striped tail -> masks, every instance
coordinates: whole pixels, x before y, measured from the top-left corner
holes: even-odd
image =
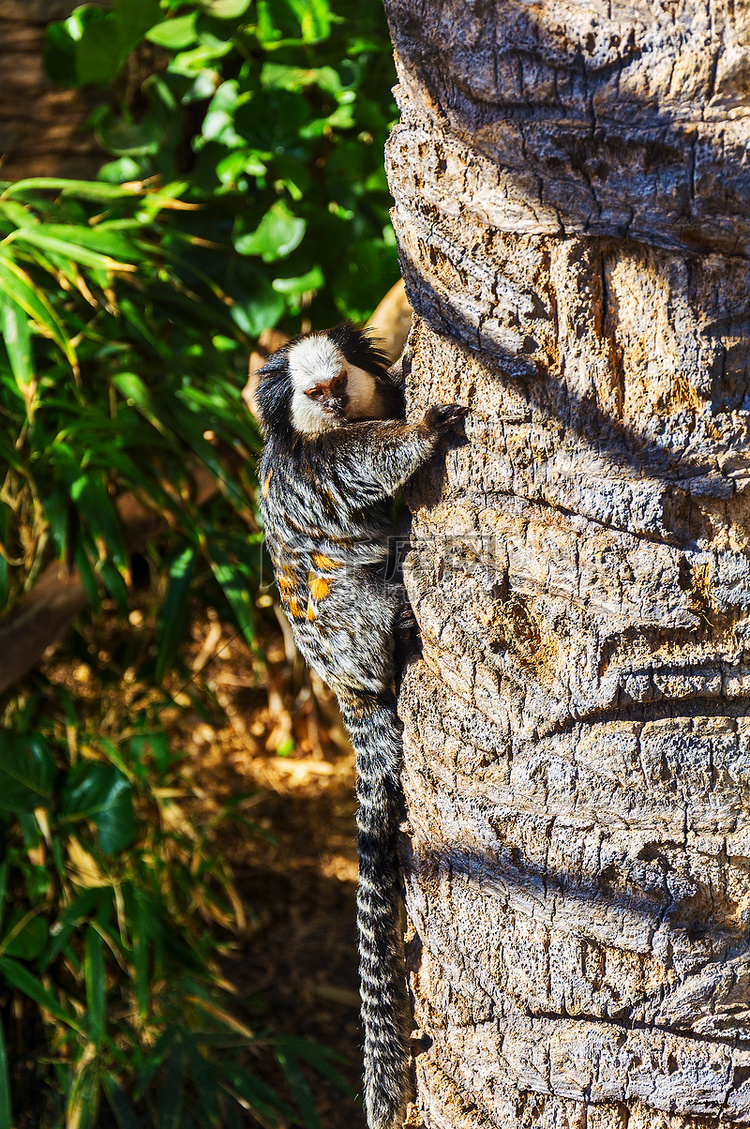
[[[338,698],[356,754],[357,769],[359,882],[357,923],[359,936],[361,1009],[364,1031],[364,1061],[365,1107],[369,1129],[392,1129],[401,1123],[410,1086],[410,1071],[407,1038],[408,1005],[403,964],[403,936],[401,922],[401,884],[397,851],[397,837],[402,803],[401,798],[402,727],[397,715],[395,695],[390,691],[348,690]]]

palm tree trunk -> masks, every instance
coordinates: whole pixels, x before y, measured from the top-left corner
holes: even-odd
[[[409,499],[415,514],[407,583],[423,636],[423,658],[409,666],[402,691],[409,833],[405,854],[410,977],[415,1006],[417,1105],[427,1128],[691,1129],[750,1122],[750,682],[749,319],[750,182],[744,156],[750,122],[748,4],[604,4],[387,0],[399,71],[401,114],[386,154],[403,269],[416,320],[407,369],[411,405],[457,400],[471,405],[466,438],[416,484]]]

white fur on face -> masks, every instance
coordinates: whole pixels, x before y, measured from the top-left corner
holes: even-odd
[[[345,357],[326,335],[315,335],[304,338],[292,347],[288,355],[289,371],[294,392],[305,392],[319,383],[335,379],[345,365]]]
[[[364,370],[349,363],[344,355],[327,336],[320,334],[302,339],[291,348],[288,355],[289,372],[292,388],[291,417],[294,428],[304,434],[316,434],[329,429],[345,425],[348,421],[385,418],[386,410],[373,377]],[[343,369],[347,374],[347,392],[349,399],[344,419],[338,419],[324,412],[320,404],[305,394],[316,385],[336,379]]]
[[[291,348],[288,355],[289,370],[292,387],[291,417],[294,428],[304,434],[315,434],[340,425],[346,421],[336,419],[324,412],[320,404],[306,395],[306,391],[320,383],[335,379],[345,365],[345,358],[331,340],[321,334],[302,339]]]

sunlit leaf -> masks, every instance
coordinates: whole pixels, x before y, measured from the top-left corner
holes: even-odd
[[[193,12],[157,23],[147,32],[146,37],[149,41],[161,47],[173,50],[183,50],[196,42],[196,26],[197,12]]]
[[[3,338],[16,382],[24,398],[28,397],[35,381],[35,373],[31,352],[31,337],[28,324],[28,317],[18,304],[0,291],[0,332]]]
[[[190,545],[179,553],[169,566],[169,584],[166,597],[160,613],[157,635],[158,643],[158,650],[155,667],[155,677],[158,682],[162,680],[167,669],[174,663],[179,645],[184,638],[188,623],[189,593],[197,557],[197,550]]]
[[[284,203],[280,202],[271,206],[260,222],[255,232],[239,237],[235,244],[237,251],[244,255],[260,255],[264,261],[269,262],[285,257],[299,245],[304,235],[307,224],[303,218],[293,214]]]

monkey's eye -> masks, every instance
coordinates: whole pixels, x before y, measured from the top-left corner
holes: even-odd
[[[314,400],[320,400],[324,393],[324,389],[318,387],[307,390],[306,395]]]
[[[345,370],[342,370],[337,377],[332,383],[333,389],[340,389],[346,384],[347,380],[347,375]]]

